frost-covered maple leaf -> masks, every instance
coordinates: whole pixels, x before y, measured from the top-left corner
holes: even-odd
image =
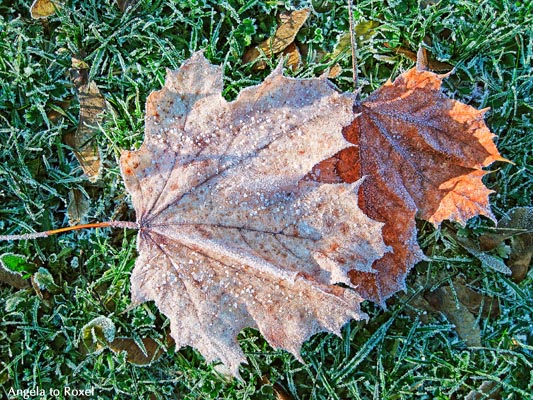
[[[418,244],[415,215],[436,225],[447,219],[464,224],[471,216],[484,215],[493,219],[489,204],[489,195],[492,191],[484,186],[481,178],[487,173],[482,168],[502,159],[493,141],[494,136],[483,121],[484,110],[479,110],[445,96],[440,90],[442,79],[447,76],[413,68],[399,76],[394,82],[389,81],[361,102],[354,105],[354,112],[359,115],[344,131],[344,135],[354,146],[341,151],[333,157],[320,163],[314,168],[315,180],[333,182],[354,182],[365,176],[358,203],[367,216],[384,223],[383,239],[393,250],[374,263],[372,272],[350,271],[352,282],[364,298],[383,304],[388,297],[405,287],[405,275],[423,256]]]
[[[330,184],[302,180],[317,163],[350,146],[340,131],[353,120],[353,99],[337,93],[326,79],[293,79],[282,76],[281,65],[260,85],[244,89],[235,101],[227,102],[222,96],[222,74],[220,68],[210,65],[201,53],[196,53],[177,72],[169,72],[163,90],[151,94],[147,102],[145,141],[139,150],[122,154],[121,170],[136,211],[139,233],[137,246],[139,254],[131,279],[133,303],[153,300],[170,321],[172,335],[178,347],[189,345],[198,349],[208,362],[219,358],[237,376],[238,368],[245,359],[236,338],[241,328],[256,327],[272,346],[288,350],[300,359],[301,344],[315,332],[328,331],[338,333],[347,320],[365,318],[358,305],[363,300],[353,289],[334,285],[339,282],[353,287],[347,274],[351,270],[373,273],[372,264],[390,249],[382,242],[382,224],[369,218],[358,208],[357,192],[361,182]]]

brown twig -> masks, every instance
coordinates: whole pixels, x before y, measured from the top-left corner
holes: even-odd
[[[351,43],[352,61],[352,68],[354,87],[354,92],[356,93],[357,99],[359,99],[358,84],[357,60],[356,47],[357,46],[355,38],[355,32],[353,19],[352,6],[352,0],[347,0],[348,6],[349,22],[350,36]]]

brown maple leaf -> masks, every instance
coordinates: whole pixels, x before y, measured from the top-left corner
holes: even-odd
[[[334,285],[339,282],[351,286],[347,273],[351,270],[373,273],[371,264],[389,250],[380,237],[383,224],[366,217],[358,207],[357,192],[362,182],[330,184],[302,180],[317,163],[350,146],[341,133],[342,127],[351,123],[353,99],[337,93],[326,79],[293,79],[282,76],[280,65],[261,85],[244,89],[235,101],[229,103],[221,96],[222,76],[220,68],[210,65],[201,53],[196,53],[176,72],[169,71],[164,89],[150,95],[147,101],[145,141],[138,151],[124,152],[121,157],[121,171],[136,211],[139,233],[137,246],[139,254],[131,279],[133,303],[154,300],[159,309],[170,319],[172,335],[178,347],[189,345],[198,349],[208,361],[219,359],[237,376],[239,364],[246,361],[235,337],[243,327],[256,327],[273,347],[286,349],[299,358],[300,345],[315,332],[324,331],[339,333],[341,326],[351,318],[360,319],[366,317],[359,309],[361,298],[353,289]]]
[[[333,157],[316,166],[310,177],[315,180],[329,182],[355,182],[363,176],[368,177],[362,185],[359,206],[371,219],[384,222],[383,240],[394,249],[373,264],[373,269],[378,272],[352,271],[350,275],[353,283],[364,298],[383,304],[385,299],[403,288],[407,271],[424,257],[416,240],[415,215],[438,226],[443,220],[448,219],[464,224],[471,216],[482,215],[495,219],[490,211],[488,195],[492,192],[484,186],[481,179],[487,173],[481,169],[498,160],[504,160],[499,154],[493,142],[494,137],[483,121],[484,110],[480,110],[446,97],[440,90],[442,79],[447,76],[413,68],[399,76],[393,83],[389,81],[363,101],[354,105],[354,113],[359,116],[343,131],[345,138],[356,146],[341,151]]]

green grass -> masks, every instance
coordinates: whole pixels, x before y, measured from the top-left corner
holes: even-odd
[[[273,350],[255,330],[244,330],[239,339],[250,363],[240,369],[244,381],[228,380],[194,350],[171,348],[150,366],[137,366],[106,348],[89,354],[83,347],[84,326],[101,315],[113,321],[117,337],[152,338],[165,347],[169,324],[152,304],[129,308],[129,276],[135,260],[135,232],[106,229],[83,231],[43,239],[0,243],[0,254],[9,252],[25,257],[33,270],[44,268],[36,278],[52,277],[54,285],[42,281],[41,289],[18,289],[0,282],[0,393],[5,398],[10,389],[81,389],[95,387],[95,398],[276,399],[274,384],[279,385],[295,399],[434,399],[461,398],[488,380],[503,399],[526,399],[533,390],[533,290],[531,274],[519,284],[485,267],[456,243],[450,232],[458,227],[448,224],[437,231],[420,221],[420,244],[433,261],[418,264],[408,277],[408,294],[391,298],[387,311],[366,303],[369,323],[352,322],[343,329],[342,338],[324,334],[316,335],[304,345],[304,366],[286,352]],[[13,234],[68,226],[67,208],[71,191],[80,190],[90,198],[88,221],[135,220],[120,177],[117,159],[120,151],[142,144],[144,103],[149,92],[162,87],[166,68],[177,68],[194,50],[203,49],[211,62],[225,65],[225,96],[232,99],[244,87],[260,82],[276,60],[264,72],[256,72],[240,61],[245,48],[268,37],[276,28],[278,13],[311,5],[305,1],[157,1],[141,0],[123,14],[111,0],[70,1],[48,21],[31,20],[27,2],[0,1],[0,234]],[[533,4],[527,0],[361,1],[354,8],[355,19],[378,21],[374,36],[359,43],[358,60],[363,97],[413,64],[387,47],[403,45],[415,50],[425,37],[430,38],[432,56],[455,65],[455,73],[445,81],[446,94],[478,108],[490,107],[486,122],[496,135],[500,153],[515,164],[497,164],[485,183],[497,192],[490,198],[497,218],[515,206],[530,206],[533,186],[533,74]],[[498,319],[479,319],[482,335],[482,347],[468,349],[443,315],[424,315],[412,307],[412,294],[448,282],[462,274],[482,292],[499,298],[501,310]],[[110,105],[98,140],[103,153],[104,168],[101,179],[93,185],[83,178],[80,167],[62,136],[76,130],[78,106],[69,72],[72,55],[82,55],[90,67],[90,78],[94,80]],[[349,29],[345,1],[315,0],[315,11],[296,38],[309,47],[306,65],[293,74],[298,77],[316,76],[332,62],[315,55],[333,50],[338,36]],[[334,82],[343,90],[352,90],[349,51],[339,58],[344,71]],[[475,217],[460,233],[474,240],[491,222]],[[52,110],[64,113],[60,118],[50,120]]]

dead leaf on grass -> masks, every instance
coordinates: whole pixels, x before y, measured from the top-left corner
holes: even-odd
[[[366,41],[370,40],[376,33],[376,29],[380,24],[376,21],[368,20],[370,21],[362,21],[354,25],[354,30],[357,47],[361,47],[364,43]],[[330,56],[333,60],[341,55],[341,54],[351,52],[351,36],[350,32],[345,32],[338,36],[337,42]]]
[[[37,19],[46,18],[52,15],[63,5],[63,1],[55,0],[57,1],[45,0],[35,0],[30,7],[30,11],[32,18]]]
[[[507,264],[511,272],[512,279],[516,282],[520,282],[526,277],[530,267],[533,254],[533,207],[517,207],[510,210],[498,223],[496,228],[490,233],[485,234],[480,237],[480,246],[486,250],[491,250],[507,239],[511,239],[511,250]]]
[[[268,58],[281,53],[287,49],[294,41],[296,36],[300,29],[306,21],[310,13],[309,9],[295,10],[286,18],[284,18],[281,24],[278,28],[273,36],[265,40],[255,47],[248,49],[244,54],[242,58],[245,63],[253,62],[264,53]],[[291,68],[295,69],[297,58],[294,48],[283,54],[289,54],[289,59],[293,58]],[[261,70],[266,68],[266,62],[260,61],[254,65],[254,69]],[[298,49],[294,46],[299,53]]]
[[[71,59],[71,67],[69,71],[71,81],[77,90],[80,87],[89,83],[89,66],[83,59],[73,56]]]
[[[125,12],[127,8],[132,6],[136,4],[138,0],[117,0],[116,3],[119,9],[123,12]]]
[[[424,297],[435,311],[439,311],[445,314],[448,320],[454,325],[458,335],[464,341],[467,346],[473,347],[477,347],[481,346],[481,332],[476,318],[461,301],[457,301],[451,286],[442,286],[434,291],[425,293]]]
[[[423,278],[417,276],[415,285],[421,288],[418,294],[412,298],[404,294],[398,296],[404,301],[409,300],[408,306],[404,311],[413,318],[418,318],[424,323],[430,323],[430,316],[434,313],[442,313],[455,325],[458,336],[470,346],[478,345],[481,341],[481,332],[477,323],[478,317],[485,318],[498,318],[500,310],[498,298],[481,294],[476,289],[469,286],[463,276],[457,276],[451,281],[451,285],[443,285],[432,291],[422,289],[432,287],[447,277],[442,276],[436,277],[430,282],[425,282]]]
[[[478,244],[473,240],[466,237],[462,237],[452,234],[456,239],[458,244],[479,260],[480,260],[483,265],[488,267],[498,272],[502,273],[506,275],[511,275],[512,273],[511,269],[509,268],[501,258],[490,255],[480,249]]]
[[[511,276],[514,281],[518,283],[525,279],[531,265],[533,250],[533,241],[532,236],[530,233],[529,236],[525,235],[516,236],[512,238],[511,253],[509,259],[508,265],[512,272]]]
[[[458,299],[470,312],[476,316],[480,316],[483,318],[491,318],[493,319],[498,317],[500,312],[499,302],[497,298],[484,295],[468,286],[464,277],[458,276],[453,281],[454,289]]]
[[[340,282],[352,287],[346,272],[352,270],[372,272],[370,265],[390,249],[381,240],[382,225],[365,216],[357,207],[357,195],[361,182],[336,184],[302,181],[315,164],[351,145],[342,137],[341,128],[351,122],[353,99],[338,94],[325,79],[294,79],[283,77],[280,66],[261,85],[244,89],[235,101],[228,103],[221,95],[223,82],[220,68],[210,65],[201,53],[195,53],[177,72],[168,72],[165,86],[161,91],[152,93],[147,100],[145,141],[138,151],[125,151],[121,157],[121,171],[137,214],[137,222],[140,227],[137,246],[139,254],[131,279],[132,304],[153,300],[170,321],[172,335],[178,348],[189,345],[198,349],[209,362],[219,358],[237,376],[239,365],[246,360],[236,338],[242,328],[256,327],[273,347],[287,349],[301,361],[300,347],[314,332],[327,331],[338,333],[347,320],[365,318],[358,305],[362,300],[353,289],[333,285]]]
[[[350,36],[350,32],[346,32],[339,35],[336,43],[332,52],[327,54],[325,51],[318,50],[316,53],[318,60],[323,59],[327,59],[336,60],[344,54],[350,52],[351,41]],[[369,21],[363,20],[355,25],[354,28],[356,44],[359,49],[361,47],[376,34],[376,29],[379,25],[379,23],[375,21]],[[327,76],[331,79],[335,78],[341,74],[343,69],[339,63],[336,63],[331,66],[327,72]]]
[[[298,47],[295,43],[291,43],[283,52],[283,56],[287,56],[285,65],[292,70],[295,71],[298,69],[302,62],[301,57],[300,51]]]
[[[448,72],[453,70],[453,65],[448,63],[439,61],[432,58],[429,51],[423,47],[419,48],[418,52],[415,52],[403,46],[393,48],[387,43],[385,43],[384,46],[390,48],[397,54],[403,55],[413,61],[421,64],[425,66],[425,69],[428,69],[432,71],[443,72]]]
[[[89,199],[87,197],[81,190],[77,189],[72,189],[69,193],[69,203],[67,209],[67,213],[69,220],[69,225],[75,225],[80,224],[85,217],[89,209],[90,205]]]
[[[339,63],[337,63],[332,66],[331,66],[327,72],[327,76],[329,79],[333,79],[337,77],[341,74],[343,70]]]
[[[151,338],[143,338],[140,344],[133,339],[129,338],[115,338],[114,340],[108,343],[108,347],[115,353],[126,352],[126,358],[128,362],[138,365],[148,365],[160,358],[164,352],[164,348],[159,345],[156,341]]]
[[[266,375],[261,377],[261,383],[264,385],[271,385],[277,400],[294,400],[294,399],[280,384],[276,383],[272,384]]]
[[[99,178],[101,166],[101,161],[100,150],[97,143],[96,136],[99,132],[98,125],[102,119],[102,114],[106,109],[106,103],[95,82],[93,81],[88,82],[88,75],[84,64],[80,64],[80,60],[73,58],[73,68],[71,72],[72,79],[78,91],[78,98],[80,106],[78,128],[74,134],[65,136],[65,142],[74,149],[74,153],[89,181],[94,182]]]

